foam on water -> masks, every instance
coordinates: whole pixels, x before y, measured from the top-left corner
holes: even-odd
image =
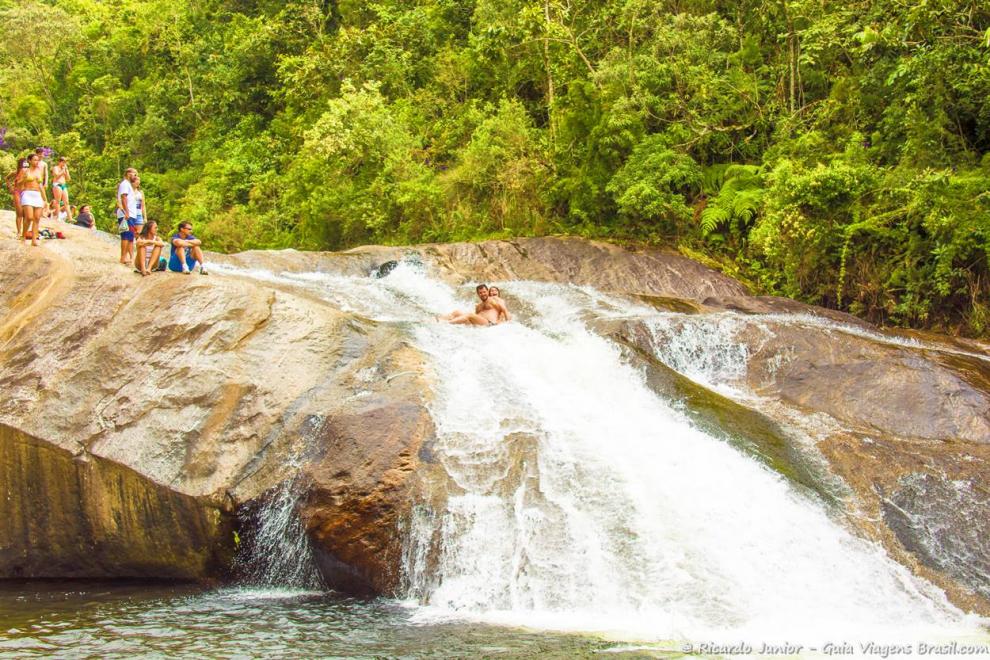
[[[516,309],[528,310],[522,322],[481,330],[430,322],[431,315],[469,304],[470,286],[456,292],[411,267],[400,267],[382,281],[321,274],[263,276],[323,296],[332,303],[379,320],[404,322],[413,343],[428,356],[436,439],[428,449],[442,467],[406,523],[405,578],[408,598],[418,603],[417,616],[428,621],[454,617],[533,627],[604,632],[635,639],[756,639],[927,638],[976,628],[937,591],[885,555],[881,548],[848,532],[818,500],[800,493],[770,469],[692,426],[684,415],[645,386],[643,375],[623,361],[618,346],[590,331],[581,320],[587,314],[641,314],[587,288],[519,282],[508,283],[503,292]],[[715,385],[733,380],[725,374],[746,361],[728,338],[723,355],[709,355],[704,346],[685,343],[677,360],[696,369],[695,377]]]

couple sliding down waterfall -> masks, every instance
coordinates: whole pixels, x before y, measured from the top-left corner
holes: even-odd
[[[497,287],[489,287],[485,284],[479,284],[476,288],[476,292],[480,300],[473,313],[469,312],[455,311],[446,315],[439,316],[438,319],[454,324],[472,325],[485,327],[494,326],[512,319]]]

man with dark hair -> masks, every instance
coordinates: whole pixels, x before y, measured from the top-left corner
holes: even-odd
[[[167,268],[173,272],[180,272],[189,275],[198,265],[200,274],[204,276],[208,274],[205,268],[203,252],[201,248],[202,242],[192,234],[192,225],[188,222],[181,222],[176,233],[170,238],[171,253]]]
[[[456,311],[438,318],[453,324],[471,325],[485,327],[494,326],[506,321],[511,318],[503,302],[499,299],[491,299],[489,295],[489,287],[485,284],[479,284],[475,289],[480,301],[476,306],[474,313]]]
[[[42,185],[47,191],[49,183],[49,166],[46,160],[45,162],[46,149],[43,147],[36,147],[35,152],[39,158],[39,163],[44,173]]]

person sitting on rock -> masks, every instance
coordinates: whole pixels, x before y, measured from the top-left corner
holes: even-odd
[[[189,275],[198,265],[200,274],[204,276],[208,274],[205,268],[203,253],[201,248],[202,242],[192,234],[192,225],[188,222],[181,222],[176,233],[170,238],[171,253],[167,268],[173,272],[180,272]]]
[[[95,221],[91,209],[91,205],[86,204],[81,207],[78,215],[75,218],[75,224],[84,228],[93,229],[95,226]]]
[[[454,324],[470,325],[483,327],[494,326],[509,319],[508,310],[500,300],[490,302],[489,287],[485,284],[479,284],[476,288],[476,292],[480,300],[473,313],[469,312],[455,311],[449,314],[438,317],[439,319]]]
[[[157,221],[149,220],[144,225],[136,240],[136,247],[135,270],[143,276],[147,276],[154,270],[158,270],[159,257],[165,244],[157,235]]]

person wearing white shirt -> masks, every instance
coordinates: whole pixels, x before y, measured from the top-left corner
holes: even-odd
[[[118,225],[121,241],[120,263],[129,265],[133,258],[135,234],[133,227],[137,220],[137,201],[132,182],[137,178],[137,170],[133,168],[126,168],[124,177],[118,185],[116,199]]]

